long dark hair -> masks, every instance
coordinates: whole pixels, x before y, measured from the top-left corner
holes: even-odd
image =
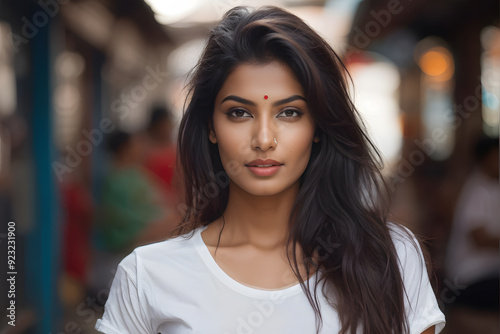
[[[337,311],[341,322],[341,333],[355,333],[360,326],[365,333],[403,333],[409,331],[405,315],[403,282],[398,265],[398,258],[387,223],[388,213],[388,192],[380,172],[380,155],[366,134],[361,120],[349,96],[346,83],[347,71],[340,58],[323,39],[298,17],[280,8],[267,6],[251,11],[244,7],[235,7],[227,12],[220,23],[211,30],[208,42],[191,78],[187,106],[180,125],[178,141],[179,166],[184,180],[185,203],[182,208],[182,220],[176,231],[182,234],[208,224],[221,216],[227,205],[229,193],[229,178],[221,163],[217,146],[209,141],[209,125],[212,121],[215,97],[229,74],[239,65],[245,63],[260,64],[278,61],[289,66],[303,87],[310,112],[317,126],[318,143],[313,145],[309,163],[300,180],[301,186],[290,216],[290,231],[287,248],[292,245],[293,269],[315,312],[317,320],[322,321],[315,289],[313,298],[299,272],[295,250],[297,242],[301,247],[308,277],[312,265],[321,271],[317,282],[325,280],[334,290],[335,298],[323,288],[324,296]],[[325,249],[325,239],[332,246]]]

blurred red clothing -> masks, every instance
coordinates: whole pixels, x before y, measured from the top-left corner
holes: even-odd
[[[65,272],[82,283],[86,283],[90,258],[90,238],[94,208],[93,201],[90,193],[86,187],[82,184],[75,182],[68,181],[61,184],[61,190],[62,204],[64,212],[64,223],[63,234],[64,240],[63,251],[63,264]]]
[[[162,187],[171,201],[175,202],[176,196],[177,195],[175,183],[173,181],[175,173],[176,161],[176,149],[174,145],[168,145],[170,146],[153,148],[146,157],[144,161],[144,166],[161,180]]]

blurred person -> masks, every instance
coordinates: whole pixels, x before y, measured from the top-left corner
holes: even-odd
[[[58,279],[58,293],[62,308],[62,321],[66,323],[70,322],[81,323],[81,317],[78,313],[80,303],[85,299],[88,292],[91,274],[92,247],[92,230],[94,226],[95,212],[95,204],[90,189],[90,174],[89,157],[85,157],[73,170],[58,178],[59,182],[59,190],[62,225],[62,240],[61,251],[62,269]],[[61,160],[66,156],[67,151],[62,151]]]
[[[161,189],[157,184],[156,177],[142,167],[144,152],[144,139],[141,135],[128,133],[117,130],[109,135],[107,142],[111,157],[112,166],[103,183],[96,228],[97,248],[94,258],[94,268],[92,290],[99,290],[109,285],[114,274],[114,269],[120,260],[133,249],[138,246],[165,239],[173,228],[173,211],[168,208],[167,201]]]
[[[148,142],[148,153],[145,158],[144,165],[147,169],[157,176],[167,196],[172,208],[175,208],[178,202],[177,197],[177,192],[176,188],[178,184],[175,177],[176,155],[176,149],[175,144],[172,140],[172,134],[174,125],[173,116],[170,110],[162,106],[156,106],[151,110],[150,120],[147,128]]]
[[[449,238],[446,262],[446,275],[449,282],[454,285],[455,297],[453,306],[462,306],[473,309],[498,312],[499,308],[499,284],[500,256],[499,252],[500,236],[500,196],[499,173],[499,145],[498,138],[482,138],[477,143],[475,149],[476,162],[475,167],[463,186],[455,209],[454,220]]]
[[[159,240],[165,237],[172,226],[168,220],[171,213],[166,205],[166,200],[153,175],[141,166],[144,152],[144,138],[136,134],[131,134],[121,131],[116,131],[109,136],[108,147],[112,155],[112,167],[104,181],[101,200],[99,227],[105,249],[113,252],[126,253],[139,245]]]
[[[323,39],[298,17],[278,7],[265,6],[253,11],[243,7],[236,7],[227,12],[220,23],[211,30],[208,42],[192,77],[190,95],[178,134],[178,147],[185,194],[185,213],[174,237],[161,242],[137,248],[119,263],[103,316],[96,322],[96,329],[103,333],[284,333],[293,334],[316,333],[439,333],[446,323],[430,284],[424,258],[417,240],[409,230],[387,220],[386,192],[378,165],[380,158],[361,125],[344,81],[344,66],[337,55]]]
[[[75,305],[82,300],[88,283],[89,265],[91,254],[91,230],[93,226],[94,216],[94,204],[92,196],[88,187],[89,184],[88,179],[84,174],[84,165],[80,164],[76,169],[65,175],[60,184],[60,194],[62,202],[61,206],[63,211],[63,274],[60,285],[63,302],[67,305]]]

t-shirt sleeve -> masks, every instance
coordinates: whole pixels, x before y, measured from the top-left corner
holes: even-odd
[[[148,320],[147,309],[143,294],[139,290],[137,284],[137,264],[136,253],[133,252],[122,260],[118,266],[116,273],[111,286],[108,298],[106,302],[102,318],[97,320],[95,327],[100,333],[109,334],[119,334],[154,333]]]
[[[405,292],[405,306],[406,314],[408,319],[410,334],[420,334],[427,329],[436,325],[435,334],[440,333],[445,325],[445,317],[439,307],[429,279],[423,255],[419,245],[413,234],[408,229],[409,235],[405,235],[405,231],[400,231],[394,232],[393,239],[399,258]]]

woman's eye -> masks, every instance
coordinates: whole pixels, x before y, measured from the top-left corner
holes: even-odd
[[[303,113],[295,109],[286,109],[286,110],[281,111],[279,115],[283,115],[283,117],[291,118],[300,117]]]
[[[230,117],[237,118],[242,118],[251,117],[251,116],[248,111],[241,109],[235,109],[231,110],[227,113]]]

